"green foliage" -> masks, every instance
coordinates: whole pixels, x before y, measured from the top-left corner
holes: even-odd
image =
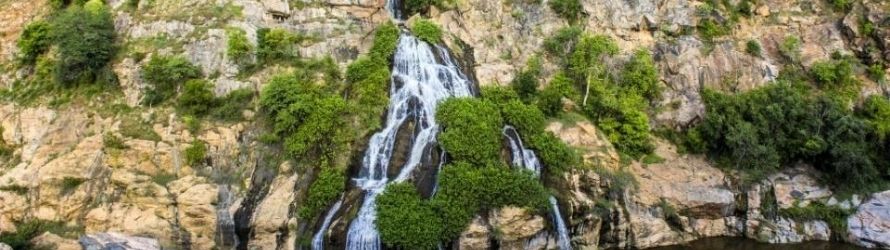
[[[516,77],[512,80],[511,85],[514,91],[521,97],[524,102],[529,103],[537,93],[539,83],[538,79],[541,74],[541,64],[540,59],[536,57],[532,57],[527,63],[526,69],[518,73]]]
[[[411,29],[412,33],[418,38],[422,40],[432,44],[436,44],[441,43],[442,35],[443,33],[440,27],[435,23],[427,19],[419,19],[413,22]]]
[[[397,26],[391,22],[387,22],[378,26],[375,35],[373,45],[370,51],[370,57],[380,63],[387,62],[392,57],[396,50],[400,33],[400,32]]]
[[[619,52],[618,46],[613,39],[603,35],[588,35],[584,34],[580,39],[571,54],[571,58],[569,64],[569,71],[572,77],[578,81],[582,82],[592,78],[604,78],[607,71],[601,61],[607,56],[613,56]]]
[[[176,175],[164,172],[160,172],[151,176],[153,182],[161,186],[167,186],[169,183],[178,179]]]
[[[514,126],[518,131],[520,133],[524,135],[532,135],[544,130],[546,123],[546,116],[537,107],[525,104],[518,100],[513,100],[508,102],[501,107],[501,113],[506,123]]]
[[[851,9],[854,3],[853,0],[827,0],[836,11],[845,12]]]
[[[241,120],[245,117],[241,114],[245,108],[250,106],[250,104],[254,96],[254,92],[250,89],[244,88],[240,89],[234,90],[222,97],[216,99],[210,103],[216,103],[217,105],[211,108],[210,112],[211,116],[219,120],[232,122]]]
[[[582,17],[583,13],[583,8],[579,0],[553,0],[548,2],[549,7],[560,17],[567,20],[570,23],[575,23]]]
[[[439,8],[444,8],[448,0],[404,0],[404,9],[407,15],[405,16],[410,16],[427,11],[431,6],[435,6]]]
[[[800,161],[808,162],[832,177],[828,182],[843,188],[857,188],[875,180],[878,176],[877,148],[874,141],[867,139],[873,130],[866,122],[853,116],[842,104],[827,97],[809,96],[805,85],[794,85],[786,83],[777,83],[772,85],[734,96],[726,95],[706,90],[702,95],[706,104],[706,117],[698,128],[709,152],[725,162],[730,162],[733,168],[758,172],[768,172],[776,170],[781,166]]]
[[[814,63],[811,68],[810,71],[817,83],[822,87],[827,87],[834,88],[848,86],[855,83],[856,80],[854,74],[852,64],[846,60],[833,60],[831,61],[823,61]]]
[[[440,104],[436,113],[436,117],[443,129],[438,138],[440,143],[454,161],[463,161],[474,164],[485,165],[498,158],[500,152],[502,136],[500,130],[504,125],[497,106],[488,101],[469,98],[450,98]]]
[[[649,51],[640,49],[636,51],[631,59],[625,66],[621,74],[621,87],[624,91],[642,95],[651,102],[655,102],[660,97],[659,76],[652,57]]]
[[[261,63],[268,62],[282,62],[296,59],[298,55],[296,54],[295,45],[300,42],[302,38],[283,29],[279,28],[275,28],[271,29],[267,28],[262,28],[257,30],[257,56]]]
[[[800,60],[800,51],[801,41],[799,37],[795,36],[787,36],[779,46],[779,50],[782,55],[790,62],[796,62]]]
[[[754,56],[758,57],[762,56],[762,50],[761,46],[759,42],[755,40],[749,40],[746,44],[746,52],[751,55]]]
[[[443,241],[457,238],[464,230],[477,211],[484,211],[488,209],[511,205],[536,209],[546,208],[548,193],[531,172],[512,170],[504,166],[497,165],[485,166],[475,166],[463,163],[445,166],[440,174],[440,183],[436,196],[432,199],[432,204],[442,218],[443,228]]]
[[[35,62],[37,57],[47,51],[52,42],[51,31],[51,25],[44,21],[35,21],[28,24],[24,29],[17,43],[19,49],[20,57],[23,63],[30,64]]]
[[[388,186],[384,192],[377,198],[376,202],[378,214],[375,223],[380,232],[381,240],[389,246],[393,248],[416,249],[436,249],[442,237],[443,224],[442,219],[436,212],[430,202],[422,200],[412,183],[396,183]]]
[[[189,80],[185,84],[181,93],[177,101],[177,108],[181,113],[198,117],[206,115],[210,110],[217,106],[216,100],[211,88],[210,83],[205,80]]]
[[[517,99],[519,99],[519,95],[514,91],[514,89],[501,86],[491,85],[487,86],[481,86],[481,99],[485,100],[495,104],[501,107],[507,103]]]
[[[557,175],[575,166],[581,162],[580,156],[560,139],[550,132],[540,132],[531,136],[528,142],[530,148],[534,149],[542,163],[547,167],[546,170],[552,175]]]
[[[107,148],[118,149],[127,149],[128,147],[125,143],[122,138],[118,137],[111,133],[105,133],[103,137],[103,143]]]
[[[200,69],[181,56],[152,56],[148,63],[141,69],[141,76],[151,87],[146,91],[146,95],[143,100],[143,104],[148,105],[154,105],[159,104],[172,97],[175,96],[178,87],[187,81],[194,79],[201,78],[202,74]]]
[[[874,95],[866,99],[859,111],[860,116],[864,118],[873,128],[878,137],[879,140],[885,140],[890,137],[890,100],[882,96]]]
[[[381,123],[380,118],[385,111],[388,104],[388,100],[387,96],[390,79],[390,71],[388,65],[381,60],[377,60],[367,57],[360,57],[347,67],[346,78],[351,87],[350,96],[354,103],[363,124],[367,124],[371,130],[379,128]]]
[[[275,131],[284,139],[285,148],[290,155],[299,158],[312,156],[330,160],[345,150],[345,145],[350,139],[351,134],[347,124],[349,106],[338,94],[327,94],[323,88],[298,74],[297,76],[285,75],[275,76],[262,91],[260,99],[260,107],[272,118]]]
[[[33,220],[15,222],[16,232],[8,232],[0,234],[0,242],[4,243],[15,249],[32,249],[35,247],[31,242],[32,239],[46,232],[50,232],[67,238],[77,237],[84,232],[84,227],[72,226],[67,226],[65,222],[59,221]]]
[[[813,202],[806,206],[801,207],[796,201],[795,204],[789,208],[785,209],[781,209],[778,211],[780,216],[800,221],[822,220],[828,223],[832,232],[847,232],[847,218],[853,214],[856,211],[852,209],[846,209],[836,206],[830,206],[820,202]]]
[[[194,135],[196,135],[200,132],[201,128],[201,120],[193,116],[187,115],[182,116],[182,121],[186,128]]]
[[[542,90],[538,96],[536,104],[539,109],[548,117],[553,117],[560,113],[563,109],[563,98],[571,98],[577,95],[576,91],[572,86],[572,80],[562,73],[559,73],[554,76],[549,85]]]
[[[555,58],[563,65],[567,65],[572,51],[574,50],[574,47],[583,33],[581,28],[574,26],[568,26],[558,30],[551,36],[546,38],[543,43],[544,50],[551,58]]]
[[[226,52],[228,57],[233,61],[237,63],[243,64],[247,62],[250,58],[253,52],[253,46],[247,38],[245,31],[239,28],[230,27],[226,31],[228,39],[227,44],[227,48]]]
[[[309,188],[307,196],[305,200],[300,207],[298,214],[302,219],[309,219],[323,212],[323,210],[336,200],[345,189],[345,185],[348,180],[342,171],[329,166],[322,166],[319,175]]]
[[[154,131],[151,125],[147,122],[139,120],[140,119],[131,118],[129,119],[123,119],[120,124],[120,132],[122,136],[131,138],[138,139],[153,141],[160,141],[161,137]]]
[[[62,179],[61,186],[61,191],[62,195],[69,194],[75,190],[85,181],[83,178],[71,177],[65,177]]]
[[[883,65],[879,64],[875,64],[870,66],[867,68],[867,73],[869,77],[870,78],[875,81],[879,83],[883,84],[886,79],[885,76],[885,70]]]
[[[198,140],[194,140],[190,147],[186,148],[184,153],[185,155],[186,163],[190,166],[195,167],[204,161],[206,157],[207,146],[205,142]]]
[[[55,72],[55,77],[58,82],[64,85],[70,85],[78,83],[90,83],[101,79],[102,71],[107,71],[108,62],[115,55],[115,48],[114,44],[115,32],[112,17],[107,8],[100,2],[98,7],[90,7],[96,4],[90,5],[86,8],[74,7],[69,8],[54,18],[51,25],[52,35],[59,52]]]
[[[714,41],[717,38],[725,36],[730,34],[731,29],[728,25],[719,22],[711,18],[704,18],[698,22],[697,29],[700,37],[704,40],[710,42]]]

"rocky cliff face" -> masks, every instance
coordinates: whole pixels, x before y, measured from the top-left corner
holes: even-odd
[[[145,85],[139,73],[146,61],[134,56],[121,56],[112,63],[120,84],[120,92],[62,105],[2,103],[0,109],[3,144],[13,152],[0,163],[0,232],[15,232],[23,220],[63,221],[82,230],[90,244],[107,244],[107,239],[140,236],[158,241],[124,240],[136,244],[176,248],[207,249],[241,246],[250,249],[299,249],[319,222],[299,220],[294,211],[295,201],[306,194],[308,176],[294,174],[289,163],[270,162],[268,155],[276,151],[257,142],[263,128],[252,107],[242,114],[246,120],[236,123],[205,123],[200,130],[189,130],[173,109],[139,106]],[[567,173],[556,187],[575,246],[584,249],[663,246],[711,236],[742,236],[773,243],[839,239],[870,247],[890,247],[890,236],[886,235],[890,199],[885,192],[866,197],[840,198],[816,182],[818,173],[806,166],[771,176],[748,187],[701,156],[682,155],[670,143],[658,141],[657,153],[665,160],[656,164],[622,163],[613,146],[589,123],[556,122],[547,128],[583,153],[585,162],[598,168]],[[697,24],[696,9],[702,2],[677,0],[583,0],[583,27],[588,31],[616,38],[624,57],[640,47],[654,51],[665,91],[654,126],[682,127],[699,118],[705,110],[699,93],[702,88],[742,91],[766,84],[781,72],[782,57],[777,46],[788,34],[802,37],[802,61],[805,66],[829,57],[835,51],[877,61],[890,61],[890,3],[879,0],[864,0],[846,14],[830,14],[824,1],[759,0],[753,17],[741,21],[730,36],[709,42],[683,32]],[[369,49],[372,29],[389,18],[382,0],[165,0],[141,1],[136,11],[126,11],[124,0],[111,0],[119,45],[142,56],[182,54],[209,75],[218,96],[240,88],[260,90],[270,75],[288,69],[273,66],[246,77],[239,75],[239,67],[226,54],[226,27],[241,27],[254,44],[256,29],[273,26],[313,36],[312,42],[302,44],[299,52],[303,57],[332,56],[341,67]],[[452,38],[445,41],[462,58],[481,84],[507,84],[531,56],[539,52],[544,39],[568,24],[543,5],[516,1],[465,0],[448,10],[434,10],[430,15]],[[487,249],[495,245],[509,249],[552,249],[556,246],[549,219],[518,208],[505,208],[479,215],[455,244],[461,249]],[[15,69],[16,41],[24,24],[48,14],[49,8],[46,0],[26,1],[0,0],[0,85],[7,89],[29,72]],[[792,219],[776,213],[777,209],[823,201],[856,210],[840,232],[825,221]],[[207,142],[206,157],[188,165],[182,152],[196,139]],[[35,239],[60,249],[77,248],[75,240],[49,234]],[[765,47],[762,56],[751,56],[743,50],[747,40],[757,40]],[[344,234],[348,216],[340,215],[332,224],[331,234]],[[864,18],[881,27],[874,34],[863,34],[857,25]],[[886,87],[865,79],[864,94],[889,91]],[[557,66],[545,59],[545,73],[552,74]],[[344,211],[355,210],[355,204],[344,204]]]

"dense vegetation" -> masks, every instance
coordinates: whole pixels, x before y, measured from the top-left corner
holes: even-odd
[[[560,17],[566,19],[570,23],[575,23],[582,17],[583,13],[583,8],[579,0],[553,0],[548,2],[549,7]]]
[[[442,35],[442,31],[440,27],[435,23],[429,20],[425,19],[419,19],[414,21],[411,28],[412,33],[418,38],[422,40],[432,44],[436,44],[441,43]]]
[[[52,20],[52,28],[53,38],[58,48],[58,60],[55,71],[56,80],[60,83],[68,85],[83,83],[90,83],[97,81],[116,82],[116,79],[101,79],[108,70],[107,65],[115,52],[114,40],[115,36],[113,21],[108,9],[101,0],[91,0],[85,4],[83,8],[75,6],[67,9]]]

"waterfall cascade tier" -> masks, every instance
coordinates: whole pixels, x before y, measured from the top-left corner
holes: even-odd
[[[521,138],[518,133],[513,127],[508,125],[502,130],[504,135],[508,138],[510,147],[511,157],[511,164],[515,167],[521,167],[534,172],[536,176],[540,176],[542,166],[534,151],[525,147],[522,142]],[[557,235],[557,244],[560,250],[568,250],[572,249],[568,231],[561,215],[557,201],[552,195],[549,199],[551,207],[551,214]]]
[[[432,46],[408,34],[403,34],[399,39],[397,49],[394,57],[390,95],[390,102],[384,128],[372,136],[362,162],[362,167],[358,177],[354,179],[357,185],[366,192],[363,203],[356,218],[350,224],[347,236],[347,249],[359,250],[368,249],[380,249],[382,245],[374,221],[376,217],[376,198],[390,182],[401,182],[407,180],[420,163],[427,149],[435,145],[439,128],[435,118],[435,111],[439,102],[451,97],[466,97],[472,95],[470,80],[461,71],[446,49],[440,46]],[[410,120],[416,126],[405,163],[392,181],[387,175],[390,165],[399,128]]]
[[[327,213],[319,230],[313,238],[312,245],[312,249],[317,250],[322,250],[324,247],[324,242],[325,236],[334,216],[341,206],[342,206],[343,198],[342,196],[332,207]]]

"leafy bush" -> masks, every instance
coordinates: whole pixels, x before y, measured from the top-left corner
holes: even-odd
[[[418,38],[422,40],[432,44],[436,44],[441,43],[442,35],[442,31],[440,27],[435,23],[427,19],[417,19],[413,24],[411,28],[412,33]]]
[[[750,40],[746,42],[746,52],[751,55],[753,56],[760,57],[762,54],[762,50],[761,46],[759,42],[755,40]]]
[[[307,197],[300,207],[298,214],[302,219],[310,219],[322,213],[324,209],[337,199],[344,190],[347,179],[341,170],[328,166],[321,166],[321,170],[317,178],[311,185],[308,191]]]
[[[659,76],[652,57],[649,51],[640,49],[636,51],[630,61],[626,64],[621,74],[621,79],[620,83],[624,91],[635,93],[641,95],[646,98],[651,102],[653,102],[660,98]]]
[[[250,89],[244,88],[242,89],[238,89],[230,92],[225,96],[218,98],[212,102],[217,104],[217,106],[213,107],[210,112],[211,116],[222,121],[238,121],[243,119],[242,111],[249,106],[254,96],[254,92]]]
[[[427,11],[431,6],[435,6],[439,8],[445,8],[449,0],[404,0],[404,8],[406,12],[406,16],[410,16]]]
[[[847,232],[847,218],[853,214],[856,210],[848,209],[844,209],[840,207],[826,205],[821,202],[813,202],[807,206],[802,207],[796,203],[788,209],[779,209],[779,215],[786,218],[790,218],[799,221],[803,221],[822,220],[828,223],[832,232]]]
[[[529,146],[537,152],[537,155],[543,164],[547,167],[546,170],[552,174],[559,174],[570,169],[580,163],[580,156],[560,139],[550,132],[542,132],[531,136],[529,142]]]
[[[24,29],[17,43],[21,59],[24,63],[29,64],[34,63],[37,57],[42,54],[48,49],[52,42],[51,37],[51,27],[49,23],[42,21],[35,21],[28,24]]]
[[[619,50],[618,46],[613,39],[603,35],[588,35],[584,34],[580,39],[571,54],[571,58],[569,64],[569,71],[572,77],[581,83],[591,78],[603,78],[606,72],[606,70],[601,61],[607,56],[611,56],[617,54]]]
[[[839,87],[848,86],[856,81],[853,70],[853,66],[846,60],[834,60],[832,61],[823,61],[814,63],[811,68],[810,71],[817,83],[824,87]]]
[[[885,80],[885,70],[883,65],[879,64],[870,65],[867,69],[868,76],[873,80],[879,83],[883,83]]]
[[[35,220],[30,220],[26,221],[20,221],[16,223],[16,232],[8,232],[0,234],[0,242],[4,243],[15,249],[32,249],[36,247],[31,242],[32,239],[46,232],[50,232],[65,237],[77,237],[84,232],[84,227],[69,226],[65,225],[65,222],[57,221]]]
[[[711,42],[715,39],[721,37],[725,36],[730,34],[730,27],[711,18],[704,18],[698,22],[697,28],[699,35],[703,40]]]
[[[385,113],[388,102],[387,94],[390,81],[390,71],[386,64],[380,64],[376,60],[366,57],[361,57],[347,67],[346,77],[351,89],[350,94],[351,99],[355,104],[355,108],[358,113],[363,124],[368,125],[370,130],[378,129],[381,125],[381,114]]]
[[[527,105],[518,100],[513,100],[502,106],[501,113],[506,123],[512,125],[523,135],[532,135],[543,131],[546,125],[546,116],[536,107],[531,105]]]
[[[83,178],[71,177],[65,177],[62,179],[61,186],[61,193],[64,195],[69,194],[75,190],[85,181]]]
[[[498,164],[487,166],[483,165],[475,166],[463,163],[445,166],[440,174],[440,184],[436,195],[431,203],[442,218],[443,228],[443,241],[457,238],[464,230],[477,211],[510,205],[538,209],[546,208],[548,194],[546,190],[535,177],[532,173],[525,171],[516,171]]]
[[[147,105],[153,105],[158,104],[174,96],[179,86],[189,80],[201,78],[202,74],[200,69],[181,56],[158,56],[154,55],[149,61],[141,70],[141,75],[144,80],[151,85],[142,102]]]
[[[182,113],[199,117],[208,114],[212,109],[218,105],[215,97],[211,89],[210,83],[205,80],[189,80],[185,85],[177,101],[177,109]]]
[[[380,62],[388,62],[395,52],[400,34],[400,31],[396,25],[391,22],[386,22],[378,27],[375,33],[374,41],[370,53],[371,58]]]
[[[570,23],[575,23],[583,14],[583,9],[581,4],[579,0],[553,0],[548,2],[549,7],[560,17],[567,20]]]
[[[440,104],[436,113],[436,117],[443,129],[439,136],[439,142],[454,161],[464,161],[475,164],[484,165],[497,159],[500,152],[502,136],[500,131],[503,125],[497,106],[488,101],[469,98],[450,98]]]
[[[193,140],[192,145],[185,149],[185,153],[186,163],[190,166],[195,167],[202,162],[203,162],[206,157],[206,143],[202,141],[198,140]]]
[[[853,116],[850,111],[841,104],[826,97],[807,95],[807,88],[800,84],[777,83],[772,85],[734,96],[705,91],[703,95],[706,105],[706,114],[704,120],[697,129],[701,132],[702,138],[707,143],[709,152],[725,162],[731,162],[731,166],[739,170],[772,171],[784,165],[800,161],[811,163],[818,169],[833,177],[828,182],[843,188],[855,188],[863,186],[876,179],[879,161],[874,158],[877,149],[874,141],[867,139],[873,129],[866,122]]]
[[[572,86],[572,80],[562,73],[559,73],[554,76],[549,85],[542,90],[538,96],[536,105],[547,117],[554,117],[563,110],[563,103],[562,99],[566,97],[570,98],[576,95],[576,91]]]
[[[852,0],[828,0],[829,2],[836,11],[840,11],[843,12],[847,11],[851,9],[854,3]]]
[[[866,99],[859,111],[859,113],[874,129],[879,140],[885,140],[890,137],[890,101],[886,97],[875,95]]]
[[[511,88],[493,85],[487,86],[481,86],[481,98],[497,105],[500,107],[504,106],[505,104],[514,100],[519,99],[518,94]]]
[[[522,99],[526,103],[530,102],[537,93],[539,83],[538,79],[541,73],[541,61],[536,57],[532,57],[527,63],[526,69],[518,73],[516,77],[512,80],[511,85],[514,90]]]
[[[442,220],[428,201],[422,200],[412,183],[396,183],[388,186],[384,192],[377,198],[376,202],[378,214],[375,223],[379,229],[382,241],[389,247],[411,249],[435,249],[441,240],[443,227]]]
[[[780,53],[790,62],[795,62],[799,61],[800,57],[800,49],[801,43],[800,39],[796,36],[787,36],[780,45],[779,48]]]
[[[247,38],[245,31],[239,28],[227,28],[226,33],[228,38],[227,45],[227,56],[233,61],[241,64],[245,63],[249,60],[254,48]]]
[[[118,137],[111,133],[105,133],[103,137],[103,143],[107,148],[118,149],[127,149],[128,147],[125,143],[122,138]]]
[[[274,62],[292,60],[297,57],[294,47],[296,43],[300,42],[300,37],[289,32],[289,31],[279,28],[267,29],[269,28],[262,28],[257,30],[257,57],[263,62]]]
[[[550,57],[558,59],[562,65],[567,65],[572,51],[574,50],[574,47],[583,33],[582,29],[576,26],[569,26],[558,30],[551,36],[544,39],[543,46],[544,50]]]
[[[129,119],[123,119],[120,124],[120,132],[122,136],[131,138],[138,139],[153,141],[160,141],[161,137],[154,131],[151,125],[147,122],[139,120],[140,119],[131,118]]]
[[[115,32],[112,17],[107,8],[100,2],[101,6],[88,9],[77,7],[69,8],[54,18],[51,26],[52,34],[59,51],[59,58],[55,73],[56,79],[61,83],[67,85],[78,83],[87,83],[97,80],[101,73],[106,67],[110,59],[114,56],[115,50],[114,42]]]

